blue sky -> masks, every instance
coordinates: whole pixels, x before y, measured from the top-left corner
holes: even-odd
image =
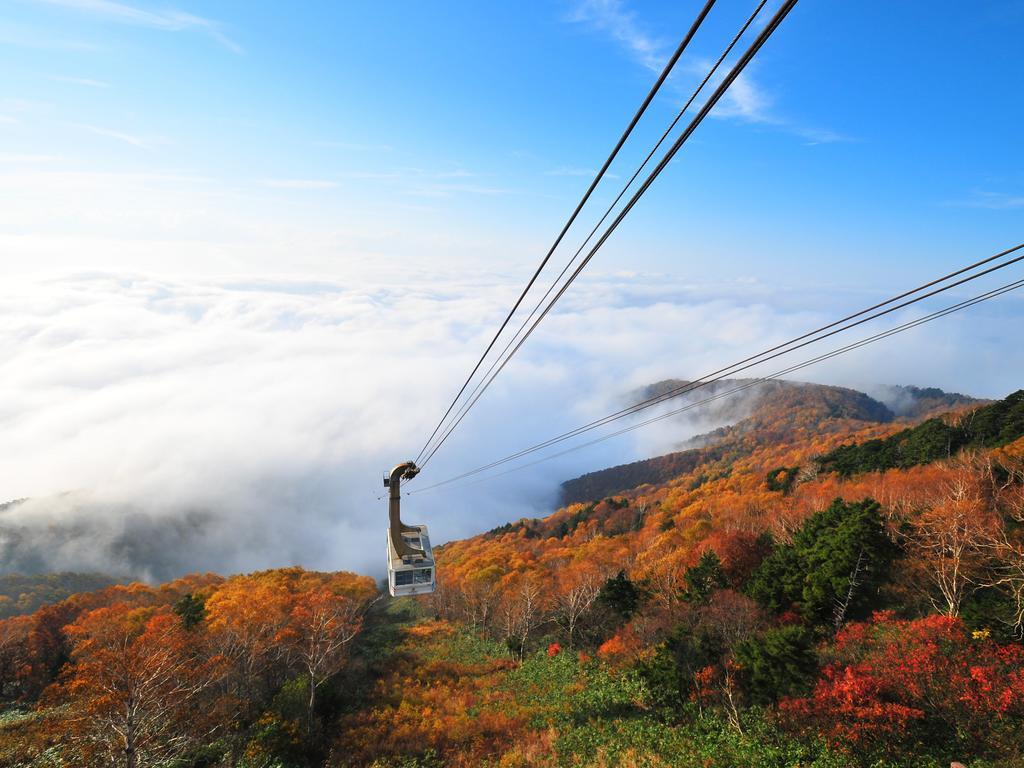
[[[123,267],[103,244],[136,239],[193,245],[139,257],[130,248],[122,261],[169,270],[342,272],[355,261],[459,263],[519,272],[537,259],[696,12],[697,4],[618,1],[499,3],[120,3],[107,0],[11,0],[0,9],[2,172],[30,178],[39,195],[26,200],[16,183],[5,185],[2,232],[32,246],[35,266]],[[835,282],[873,284],[877,268],[911,280],[934,260],[946,264],[983,255],[1014,239],[1024,218],[1024,163],[1020,150],[1023,10],[1017,2],[830,2],[802,2],[762,53],[736,95],[696,135],[594,267],[730,277],[746,275],[820,284]],[[614,171],[625,175],[753,4],[722,0]],[[69,187],[64,173],[73,173],[81,193],[72,204],[44,205]],[[45,240],[59,236],[81,239],[77,257]],[[130,180],[127,206],[102,183]],[[233,249],[231,257],[211,260],[202,245]],[[244,252],[254,241],[267,250],[259,259]],[[821,274],[823,254],[833,268]]]
[[[0,471],[0,500],[32,497],[17,522],[38,535],[16,561],[0,550],[0,568],[110,569],[156,578],[197,568],[233,571],[294,563],[377,572],[383,540],[379,472],[418,450],[694,16],[697,1],[585,0],[513,3],[203,2],[196,0],[9,0],[0,4]],[[694,378],[1023,240],[1024,3],[803,0],[425,472],[434,482],[619,409],[636,388],[669,377]],[[1019,343],[1024,297],[1011,295],[799,373],[808,380],[872,389],[881,384],[916,384],[1000,398],[1024,383]],[[478,487],[415,497],[438,542],[551,510],[560,481],[593,469],[674,450],[685,437],[720,425],[701,417],[645,429]],[[568,240],[575,247],[755,4],[721,0]],[[132,561],[117,561],[128,528],[160,544]],[[866,335],[952,303],[943,296],[862,331]],[[1024,275],[1020,265],[956,295],[962,298]],[[50,533],[83,518],[91,536],[52,540]]]

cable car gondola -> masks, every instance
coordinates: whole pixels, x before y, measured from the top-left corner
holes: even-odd
[[[413,478],[420,471],[412,461],[397,465],[384,479],[385,486],[389,488],[389,523],[387,547],[389,592],[393,596],[415,595],[432,593],[436,586],[436,571],[427,526],[423,525],[407,526],[400,520],[400,499],[401,481]]]

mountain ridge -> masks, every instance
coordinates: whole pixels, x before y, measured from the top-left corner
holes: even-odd
[[[662,482],[676,475],[691,471],[702,463],[723,458],[726,454],[745,455],[756,447],[775,442],[790,441],[811,433],[833,432],[849,428],[851,422],[889,424],[926,418],[938,412],[987,402],[959,393],[947,393],[940,389],[888,384],[878,388],[893,403],[892,407],[866,393],[851,388],[805,382],[774,380],[756,384],[754,379],[723,379],[703,386],[689,397],[685,395],[672,402],[683,403],[716,396],[739,386],[751,386],[731,405],[728,397],[701,408],[714,419],[725,420],[733,413],[737,418],[711,431],[694,436],[685,441],[682,450],[589,472],[561,483],[561,505],[591,501],[642,485]],[[637,402],[648,399],[693,383],[682,379],[667,379],[649,385],[635,394]]]

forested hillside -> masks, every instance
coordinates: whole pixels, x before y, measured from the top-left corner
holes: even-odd
[[[730,425],[689,439],[690,449],[589,473],[562,484],[562,504],[569,504],[596,499],[647,483],[661,483],[727,455],[734,457],[748,453],[762,445],[813,439],[822,432],[854,431],[865,423],[888,424],[897,418],[896,413],[883,403],[853,389],[798,382],[778,381],[755,382],[742,379],[724,379],[699,388],[682,399],[694,401],[716,396],[741,386],[750,386],[741,397],[726,397],[702,407],[700,413],[708,420],[726,423]],[[979,401],[957,393],[951,394],[935,388],[885,387],[886,397],[903,418],[929,416],[952,407],[962,407]],[[689,384],[686,380],[669,379],[647,387],[639,395],[637,401],[659,396]]]
[[[348,573],[318,573],[292,568],[227,578],[211,575],[191,576],[154,588],[138,583],[79,594],[28,615],[0,621],[0,694],[11,707],[0,718],[0,766],[181,766],[242,765],[252,766],[321,764],[331,746],[322,721],[337,716],[344,698],[337,684],[366,612],[379,596],[372,579]]]
[[[289,569],[234,577],[192,576],[158,587],[112,585],[0,622],[0,688],[9,711],[0,720],[0,766],[64,765],[283,768],[362,766],[784,766],[920,768],[959,761],[973,768],[1024,765],[1024,427],[1021,392],[984,406],[957,401],[955,411],[910,423],[842,390],[779,387],[668,477],[567,506],[542,519],[524,519],[436,549],[440,579],[436,594],[414,600],[381,599],[369,578]]]
[[[0,619],[32,613],[44,605],[58,602],[67,598],[76,593],[96,590],[117,583],[118,579],[103,574],[63,572],[59,573],[27,576],[18,574],[0,575]]]
[[[836,448],[821,457],[819,463],[823,471],[833,471],[848,477],[860,473],[910,467],[950,457],[968,448],[986,448],[1003,446],[1019,438],[1024,432],[1024,391],[1018,391],[1004,400],[973,410],[959,418],[934,418],[883,439],[875,439]]]
[[[958,760],[977,765],[1019,765],[1024,758],[1024,645],[1024,428],[1018,412],[1021,393],[973,410],[960,401],[956,411],[913,427],[895,419],[871,420],[864,411],[833,407],[827,396],[780,388],[782,402],[755,408],[745,420],[719,432],[712,446],[689,452],[693,466],[674,477],[570,505],[543,520],[525,520],[443,548],[441,562],[446,578],[433,603],[440,616],[506,643],[513,655],[529,658],[530,648],[556,642],[556,652],[596,659],[645,690],[595,742],[606,757],[623,749],[639,764],[673,764],[687,754],[709,754],[704,726],[728,727],[737,742],[712,746],[709,765],[933,765]],[[833,466],[830,456],[872,451],[876,443],[903,445],[915,435],[928,435],[937,423],[956,436],[937,450],[885,468]],[[679,751],[660,741],[665,726]],[[624,735],[634,725],[651,738]]]

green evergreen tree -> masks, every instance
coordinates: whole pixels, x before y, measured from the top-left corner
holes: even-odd
[[[639,665],[640,673],[647,683],[655,701],[673,710],[684,707],[689,700],[694,688],[695,673],[719,661],[725,649],[722,639],[709,632],[681,625],[662,643],[658,646],[653,657]]]
[[[205,598],[194,595],[190,593],[185,595],[175,603],[173,610],[181,619],[183,626],[187,629],[191,629],[204,621],[206,616]]]
[[[602,586],[598,595],[598,601],[609,609],[624,621],[628,621],[636,613],[646,596],[646,592],[634,582],[627,577],[624,570],[620,570],[616,576],[608,579]]]
[[[687,585],[683,598],[690,602],[705,603],[714,590],[727,586],[727,580],[720,559],[713,550],[707,550],[703,554],[697,564],[687,569],[683,575]]]
[[[826,509],[809,518],[795,536],[792,544],[777,547],[755,572],[748,586],[748,593],[764,607],[776,613],[794,605],[807,620],[816,625],[839,624],[850,618],[862,616],[879,602],[879,588],[886,579],[897,550],[886,534],[878,503],[870,499],[850,503],[837,499]]]
[[[771,704],[781,697],[805,692],[816,672],[817,662],[813,647],[813,636],[805,627],[788,625],[770,629],[756,637],[742,642],[736,648],[734,657],[741,669],[747,692],[754,703]]]

